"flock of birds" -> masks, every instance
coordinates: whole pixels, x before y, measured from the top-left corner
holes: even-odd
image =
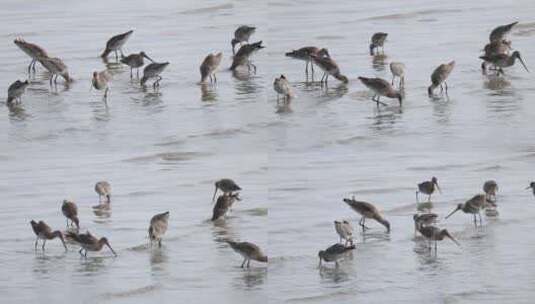
[[[62,203],[61,210],[67,221],[67,232],[54,231],[43,221],[36,222],[32,220],[31,225],[36,236],[35,249],[41,239],[43,251],[47,240],[59,238],[67,251],[65,239],[72,240],[80,245],[79,255],[87,256],[88,251],[100,251],[105,245],[116,255],[107,238],[97,238],[88,231],[84,233],[79,232],[78,208],[74,202],[66,200]],[[105,61],[112,52],[117,61],[130,67],[130,77],[133,78],[134,68],[139,79],[139,69],[145,65],[145,59],[151,62],[143,68],[140,85],[145,86],[148,80],[154,79],[152,89],[157,90],[162,79],[161,75],[170,62],[155,62],[144,51],[124,56],[123,47],[134,31],[129,31],[110,38],[101,56]],[[506,25],[499,26],[492,31],[489,38],[490,42],[484,47],[485,54],[481,56],[483,71],[492,70],[498,76],[504,74],[503,69],[514,65],[517,58],[527,70],[518,50],[510,54],[512,42],[505,38],[517,22]],[[314,65],[324,71],[320,83],[326,85],[330,76],[344,83],[348,83],[348,78],[340,72],[340,68],[327,49],[310,46],[288,52],[284,55],[291,58],[305,61],[305,73],[308,81],[309,67],[314,79]],[[393,76],[391,81],[379,78],[357,77],[360,81],[374,93],[372,100],[378,105],[387,105],[379,99],[383,97],[397,99],[402,106],[405,74],[405,65],[399,62],[391,62],[390,67]],[[36,61],[50,72],[50,85],[57,82],[58,77],[62,77],[66,83],[73,81],[64,62],[59,58],[50,56],[42,47],[19,38],[13,42],[32,59],[28,67],[28,73],[35,72]],[[235,32],[231,43],[234,56],[230,69],[234,70],[241,66],[246,67],[249,72],[256,72],[257,67],[251,62],[251,56],[263,48],[262,41],[248,43],[255,31],[255,27],[241,26]],[[473,215],[474,225],[482,224],[481,211],[485,209],[488,216],[497,215],[496,194],[499,185],[494,181],[487,181],[483,188],[485,194],[478,194],[464,203],[457,206],[446,218],[458,211]],[[335,229],[339,236],[339,242],[318,253],[321,265],[322,261],[338,263],[345,253],[356,248],[354,243],[353,230],[348,220],[334,221]],[[241,189],[233,180],[225,178],[215,182],[214,202],[219,189],[224,193],[218,197],[213,209],[212,221],[224,220],[225,216],[235,202],[240,200],[239,193]],[[433,250],[430,243],[434,242],[436,255],[438,241],[448,238],[459,244],[446,229],[441,229],[436,226],[438,214],[428,212],[414,214],[415,231],[420,233],[429,243],[429,250]],[[364,232],[369,228],[365,225],[366,219],[372,219],[383,225],[390,233],[390,224],[372,203],[346,198],[342,200],[353,210],[362,216],[358,224]],[[238,242],[226,240],[230,247],[244,258],[241,267],[249,267],[250,261],[267,262],[268,258],[257,245],[250,242]],[[447,95],[448,87],[446,81],[455,66],[455,60],[438,66],[431,75],[431,84],[428,88],[428,93],[431,97],[437,88]],[[151,247],[154,242],[161,246],[162,238],[168,227],[169,211],[152,216],[148,231]],[[200,67],[201,83],[217,82],[216,73],[222,59],[222,52],[207,55]],[[21,102],[21,97],[30,82],[17,80],[8,87],[7,106],[15,106]],[[103,180],[95,185],[95,190],[99,195],[99,205],[92,207],[101,210],[109,209],[111,201],[111,185]],[[286,103],[294,96],[292,87],[286,76],[282,75],[274,80],[273,86],[279,100],[281,94]],[[92,85],[95,89],[104,91],[104,98],[107,98],[111,76],[108,70],[93,72]],[[384,53],[384,45],[388,34],[380,32],[373,35],[369,47],[371,55]],[[437,180],[434,176],[430,181],[419,183],[416,198],[418,204],[420,193],[428,195],[428,202],[435,190],[440,191]],[[528,186],[535,192],[535,181]],[[394,84],[397,77],[399,81],[396,89]],[[236,53],[235,49],[236,45],[241,45]]]
[[[140,85],[144,87],[149,80],[154,79],[153,89],[157,89],[162,78],[161,74],[170,62],[155,62],[144,51],[124,56],[123,47],[134,31],[133,30],[114,36],[108,40],[101,56],[106,62],[109,55],[113,52],[117,61],[130,67],[130,77],[133,78],[133,70],[136,69],[136,74],[139,79],[139,69],[145,65],[145,58],[151,62],[143,68],[143,74],[140,80]],[[498,77],[504,74],[504,68],[513,66],[518,58],[525,69],[529,72],[518,50],[510,53],[512,46],[511,41],[506,39],[507,35],[518,22],[496,27],[489,36],[489,43],[484,46],[484,54],[479,58],[483,60],[482,67],[483,72],[494,71]],[[312,45],[285,53],[286,57],[306,61],[305,72],[308,81],[309,65],[314,80],[314,64],[324,72],[319,82],[326,85],[330,76],[344,83],[348,83],[348,78],[342,74],[338,65],[326,48],[319,48]],[[357,77],[361,82],[373,92],[372,101],[376,102],[377,106],[388,105],[379,99],[385,97],[398,100],[401,107],[404,98],[405,66],[402,62],[391,62],[390,67],[392,74],[392,82],[379,78]],[[57,57],[50,57],[43,47],[25,41],[20,37],[13,42],[32,59],[28,67],[28,73],[34,72],[37,61],[50,72],[50,85],[56,82],[60,75],[66,83],[73,81],[63,60]],[[255,32],[256,28],[244,25],[237,28],[231,41],[233,56],[230,70],[234,71],[239,67],[246,67],[248,71],[256,73],[257,67],[252,63],[251,58],[254,53],[264,48],[261,41],[249,43],[249,39]],[[438,66],[431,75],[431,84],[428,88],[428,96],[434,96],[435,89],[440,88],[440,92],[447,95],[448,89],[446,80],[455,66],[455,60]],[[216,74],[222,59],[222,52],[207,55],[200,66],[201,83],[205,83],[209,80],[212,84],[217,82]],[[29,80],[23,81],[17,80],[9,86],[8,91],[7,106],[14,106],[20,104],[22,95],[30,84]],[[292,87],[286,76],[282,75],[274,80],[273,87],[277,94],[277,101],[283,96],[284,101],[288,102],[294,96]],[[112,78],[107,70],[93,72],[92,79],[92,88],[104,91],[104,100],[106,100]],[[384,47],[388,34],[381,32],[373,34],[369,47],[370,55],[384,54]],[[400,78],[396,89],[394,83],[396,78]],[[240,46],[236,53],[236,45]]]

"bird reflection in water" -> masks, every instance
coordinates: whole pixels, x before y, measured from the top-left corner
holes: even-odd
[[[217,92],[214,86],[207,83],[202,83],[200,84],[201,92],[201,100],[204,102],[216,102],[217,100]]]
[[[506,89],[510,87],[511,87],[511,83],[506,79],[502,77],[494,76],[489,76],[488,80],[484,82],[484,87],[489,90],[494,91],[495,94],[502,95],[510,95],[512,91],[508,90],[504,90]]]
[[[386,67],[387,61],[386,61],[388,57],[386,55],[382,54],[377,54],[372,57],[372,67],[377,71],[384,71]]]
[[[240,271],[236,280],[237,281],[235,285],[245,287],[249,289],[264,284],[265,280],[267,276],[267,268],[263,267],[253,267],[248,269],[245,271]]]

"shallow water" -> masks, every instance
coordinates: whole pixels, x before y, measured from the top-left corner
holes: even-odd
[[[16,1],[3,1],[0,53],[2,93],[16,78],[25,78],[29,59],[11,41],[19,35],[46,48],[50,54],[63,58],[76,82],[51,89],[41,66],[23,98],[23,110],[11,112],[0,106],[0,169],[0,187],[4,202],[0,218],[0,269],[0,302],[100,303],[184,302],[326,303],[339,302],[481,303],[502,302],[529,303],[535,294],[534,260],[532,193],[523,189],[533,177],[530,164],[535,157],[533,76],[517,66],[506,70],[506,78],[482,76],[477,59],[492,27],[518,20],[522,23],[512,32],[513,45],[534,70],[535,8],[530,1],[410,1],[399,2],[309,1],[189,1],[127,2],[47,1],[29,5]],[[91,71],[106,68],[98,56],[110,35],[135,29],[125,48],[128,53],[143,50],[157,61],[171,61],[157,94],[132,82],[127,68],[109,65],[114,77],[107,108],[100,92],[89,91]],[[58,241],[48,241],[46,252],[34,251],[30,219],[43,219],[56,229],[65,227],[59,204],[66,197],[78,202],[82,228],[109,239],[119,256],[113,259],[107,251],[81,259],[72,243],[65,254]],[[372,231],[357,235],[358,249],[337,268],[317,268],[317,252],[337,241],[332,221],[347,217],[355,227],[359,217],[341,201],[352,195],[378,205],[393,225],[388,236],[382,226],[369,222]],[[262,39],[267,47],[253,58],[259,72],[252,77],[219,71],[217,86],[198,86],[198,65],[209,52],[224,51],[223,68],[231,65],[230,37],[239,24],[257,25],[253,40]],[[460,248],[448,241],[440,242],[437,258],[428,254],[422,241],[413,235],[414,192],[416,183],[437,175],[444,194],[434,196],[434,211],[441,215],[441,223],[462,243]],[[304,63],[284,57],[283,52],[306,45],[326,46],[350,80],[347,86],[330,79],[328,89],[304,83]],[[394,104],[378,111],[356,76],[390,77],[388,62],[401,60],[407,66],[406,97],[402,110]],[[469,216],[459,213],[444,222],[443,215],[478,192],[486,179],[496,179],[500,186],[498,219],[484,218],[484,227],[475,230]],[[211,224],[213,181],[228,176],[240,183],[242,199],[224,223]],[[254,241],[270,256],[269,268],[254,262],[250,270],[239,269],[241,259],[222,240],[229,238]],[[457,64],[449,79],[449,100],[427,98],[429,75],[438,64],[455,59]],[[151,215],[170,210],[170,227],[161,249],[148,249],[147,228]],[[92,185],[103,178],[113,184],[112,214],[94,214],[91,208],[98,200]],[[288,106],[278,106],[271,85],[273,78],[284,72],[298,95]],[[369,37],[376,31],[389,32],[384,58],[371,58],[368,52]]]

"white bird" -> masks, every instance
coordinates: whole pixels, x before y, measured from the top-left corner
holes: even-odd
[[[399,62],[394,62],[390,63],[390,69],[393,75],[391,84],[394,85],[394,81],[397,76],[400,80],[399,85],[397,86],[401,87],[399,88],[404,87],[405,66],[403,63]]]
[[[346,247],[349,242],[351,246],[352,244],[353,246],[353,229],[349,222],[345,220],[341,221],[334,221],[335,229],[340,238],[340,244],[344,239],[345,241],[345,245]]]

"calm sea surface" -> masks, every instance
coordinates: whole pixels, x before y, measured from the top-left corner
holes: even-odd
[[[25,79],[30,59],[12,43],[17,36],[41,45],[52,55],[63,58],[76,82],[50,89],[47,75],[39,64],[18,112],[0,106],[0,232],[0,303],[284,303],[532,303],[535,296],[535,199],[525,188],[535,176],[535,78],[517,65],[506,70],[505,78],[482,76],[478,57],[493,26],[520,21],[510,37],[531,70],[535,70],[535,6],[532,0],[506,1],[205,1],[5,1],[0,12],[0,96],[5,100],[8,85],[17,79]],[[89,91],[91,72],[107,68],[98,56],[110,36],[133,28],[134,32],[124,49],[128,53],[146,51],[154,60],[170,62],[158,93],[140,88],[125,66],[109,65],[113,80],[107,107],[102,101],[102,92]],[[120,256],[113,258],[106,250],[81,259],[73,243],[65,253],[57,240],[47,242],[46,252],[34,251],[30,219],[43,220],[58,230],[66,226],[59,206],[66,197],[78,203],[82,229],[107,238]],[[359,217],[341,201],[350,195],[378,206],[393,225],[390,235],[374,222],[365,236],[357,232],[358,249],[336,269],[332,266],[317,269],[317,252],[338,241],[332,224],[335,219],[349,219],[355,228]],[[437,258],[427,253],[424,242],[413,235],[412,215],[415,211],[415,184],[436,175],[444,193],[433,197],[434,211],[461,244],[461,248],[448,241],[440,242]],[[304,62],[286,58],[283,53],[309,44],[327,48],[350,80],[346,86],[332,79],[327,89],[304,82]],[[388,65],[392,60],[406,63],[406,98],[402,110],[393,102],[378,112],[367,89],[356,78],[360,76],[391,78]],[[478,192],[486,179],[496,179],[499,185],[499,217],[485,218],[483,228],[474,229],[470,216],[459,213],[444,222],[443,215]],[[230,74],[232,32],[243,23],[258,27],[251,41],[262,40],[267,47],[253,57],[258,69],[257,75]],[[213,182],[222,177],[233,178],[242,186],[242,198],[224,223],[211,224]],[[257,243],[270,257],[269,267],[255,262],[249,271],[239,268],[242,259],[222,241],[228,238]],[[454,59],[457,64],[448,81],[450,100],[427,98],[428,77],[435,67]],[[209,52],[225,53],[216,86],[199,87],[199,64]],[[148,248],[147,228],[151,215],[170,210],[169,230],[160,249]],[[99,201],[93,187],[98,180],[109,180],[113,189],[112,215],[94,214],[91,207]],[[283,72],[292,83],[297,96],[288,106],[277,105],[271,81]],[[384,58],[372,58],[368,53],[369,36],[378,31],[389,32]]]

